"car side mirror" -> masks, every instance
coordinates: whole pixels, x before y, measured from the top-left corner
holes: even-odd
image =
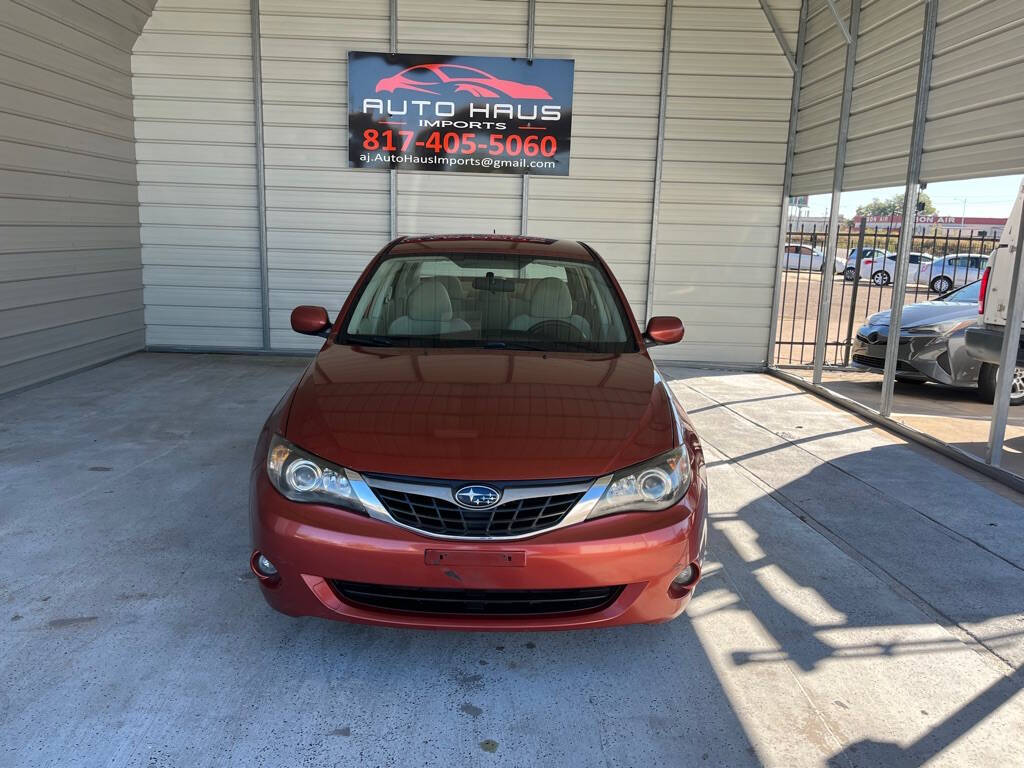
[[[291,315],[291,326],[294,331],[302,334],[327,337],[331,328],[331,324],[326,308],[318,306],[302,305],[293,309]]]
[[[682,322],[678,317],[668,316],[655,316],[650,319],[644,333],[644,338],[647,346],[674,344],[683,340],[684,334],[684,327]]]

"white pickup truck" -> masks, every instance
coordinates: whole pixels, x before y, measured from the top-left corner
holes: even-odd
[[[1022,182],[1017,198],[998,245],[989,258],[988,266],[983,275],[980,293],[979,322],[966,330],[965,339],[966,352],[983,363],[979,376],[979,390],[985,400],[991,402],[995,392],[996,372],[1000,363],[1003,334],[1007,322],[1014,261],[1021,256],[1016,253],[1024,194],[1024,182]],[[1024,334],[1017,352],[1017,368],[1012,387],[1024,390],[1024,355]]]

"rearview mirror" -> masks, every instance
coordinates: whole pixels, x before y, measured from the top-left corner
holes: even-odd
[[[328,337],[331,324],[327,311],[324,307],[305,305],[294,308],[291,314],[291,325],[293,330],[302,334]]]
[[[679,318],[671,316],[655,316],[650,319],[644,333],[645,342],[647,346],[674,344],[682,341],[684,334],[684,327],[682,322]]]

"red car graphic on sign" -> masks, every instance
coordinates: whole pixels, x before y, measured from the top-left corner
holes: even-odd
[[[392,76],[383,78],[377,83],[376,92],[393,92],[399,90],[408,90],[438,95],[450,90],[456,93],[466,93],[479,98],[499,98],[503,96],[513,98],[539,100],[551,100],[550,94],[543,87],[498,78],[482,70],[467,66],[450,64],[420,64],[408,68]]]

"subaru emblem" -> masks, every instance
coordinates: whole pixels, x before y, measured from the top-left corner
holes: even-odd
[[[454,495],[456,502],[461,506],[472,509],[483,509],[491,507],[497,504],[501,496],[498,491],[490,487],[482,485],[469,485],[458,489]]]

